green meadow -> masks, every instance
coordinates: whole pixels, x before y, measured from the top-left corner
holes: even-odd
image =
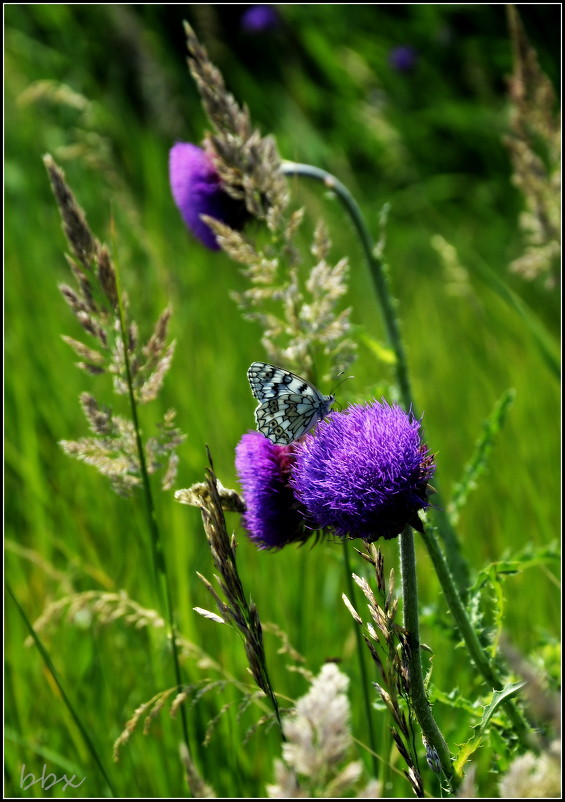
[[[513,71],[513,49],[504,5],[281,5],[276,29],[252,34],[241,29],[242,5],[32,5],[5,7],[5,572],[11,591],[5,598],[5,794],[9,797],[189,797],[178,745],[183,740],[182,715],[170,716],[170,698],[145,729],[142,718],[114,762],[112,746],[137,708],[176,683],[166,627],[152,626],[151,610],[166,620],[156,581],[142,493],[120,498],[100,472],[64,454],[59,442],[90,435],[78,398],[85,390],[121,415],[129,416],[127,397],[114,395],[108,375],[88,376],[75,366],[76,356],[60,336],[86,337],[57,289],[72,280],[64,255],[69,252],[42,158],[47,152],[61,165],[94,234],[109,246],[142,339],[148,339],[163,308],[172,306],[170,336],[178,345],[159,398],[140,410],[142,431],[149,434],[170,407],[185,435],[174,487],[164,493],[155,479],[153,492],[178,630],[190,647],[181,657],[182,682],[192,693],[184,708],[192,760],[218,797],[263,797],[281,753],[280,732],[260,721],[271,712],[264,698],[244,703],[256,691],[238,632],[197,615],[193,607],[217,610],[197,571],[212,581],[215,571],[198,509],[176,503],[173,491],[203,481],[209,453],[223,486],[238,489],[233,449],[255,422],[246,371],[254,360],[266,360],[258,324],[245,321],[232,296],[248,286],[238,267],[225,253],[206,250],[185,228],[168,187],[168,152],[176,140],[200,143],[208,125],[187,66],[182,19],[187,19],[262,134],[273,133],[283,158],[320,167],[338,177],[355,196],[375,241],[381,239],[406,349],[413,394],[436,465],[441,508],[445,514],[480,441],[487,444],[454,525],[473,589],[469,602],[491,655],[508,643],[537,672],[548,695],[560,686],[560,292],[543,274],[530,280],[510,268],[529,246],[519,221],[528,201],[513,179],[514,167],[507,144],[513,112],[506,81]],[[371,760],[353,621],[340,596],[349,592],[341,545],[331,539],[273,552],[256,550],[234,512],[225,517],[238,542],[237,563],[246,594],[261,615],[270,680],[283,710],[308,691],[308,683],[275,631],[280,629],[314,675],[331,659],[348,675],[355,757],[385,784],[384,797],[413,795],[389,733],[391,720],[370,683],[378,758]],[[399,401],[391,355],[371,279],[353,227],[335,198],[314,182],[291,178],[292,204],[305,207],[304,253],[318,219],[327,221],[333,261],[349,256],[350,284],[343,306],[350,306],[358,357],[336,395],[342,408],[376,398]],[[491,694],[462,645],[426,548],[416,535],[420,622],[433,713],[452,753],[473,738]],[[499,708],[468,761],[475,771],[475,796],[497,797],[499,777],[521,750]],[[528,38],[559,98],[560,7],[518,5]],[[439,784],[427,767],[416,725],[415,741],[427,796],[439,796]],[[398,541],[381,541],[386,577],[393,568],[400,587]],[[84,781],[79,787],[23,782],[24,774],[39,778],[45,772]],[[509,390],[512,400],[494,431],[485,430],[496,406]],[[414,63],[395,66],[393,50],[410,45]],[[30,642],[30,630],[48,609],[51,621],[37,628],[42,647]],[[369,578],[367,567],[351,548],[352,570]],[[524,679],[514,664],[508,676],[514,682]]]

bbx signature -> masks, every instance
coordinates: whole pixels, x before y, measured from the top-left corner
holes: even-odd
[[[48,790],[59,783],[65,783],[60,787],[63,791],[68,787],[77,788],[83,783],[86,778],[75,784],[75,774],[69,780],[65,774],[58,779],[54,773],[46,774],[46,764],[43,765],[42,773],[37,779],[33,773],[25,774],[25,764],[23,764],[21,771],[21,779],[20,786],[23,790],[27,790],[36,783],[40,783],[42,790]]]

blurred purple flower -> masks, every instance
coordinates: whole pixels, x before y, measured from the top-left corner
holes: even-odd
[[[289,483],[290,472],[294,461],[294,446],[275,445],[260,432],[252,431],[243,436],[236,448],[236,470],[243,489],[243,495],[246,507],[242,520],[244,527],[248,530],[250,538],[259,549],[282,548],[287,543],[304,541],[311,533],[304,527],[304,518]]]
[[[220,247],[212,230],[201,218],[202,213],[228,225],[234,229],[240,229],[246,218],[246,211],[243,203],[230,197],[223,188],[210,156],[202,148],[190,143],[177,142],[171,149],[169,156],[169,176],[173,198],[188,229],[209,249],[216,250]]]
[[[417,51],[412,47],[408,45],[401,45],[390,50],[389,55],[389,64],[400,72],[409,72],[416,66],[418,59]]]
[[[253,34],[273,30],[279,26],[280,22],[280,18],[278,12],[274,6],[265,4],[257,4],[249,7],[242,15],[240,21],[241,28],[247,33]]]
[[[343,412],[333,412],[326,421],[319,422],[315,435],[307,435],[296,451],[291,483],[297,499],[302,503],[315,528],[328,528],[340,536],[360,537],[371,543],[381,537],[389,539],[399,534],[407,523],[421,529],[417,511],[429,506],[426,498],[427,484],[435,469],[434,460],[420,439],[420,422],[399,407],[376,402],[365,406],[355,405]]]

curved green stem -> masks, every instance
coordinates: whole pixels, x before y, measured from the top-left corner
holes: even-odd
[[[359,237],[374,284],[381,309],[388,341],[396,356],[395,365],[402,401],[406,409],[411,409],[416,414],[411,392],[406,354],[400,330],[399,321],[395,311],[395,302],[390,290],[389,277],[384,264],[377,255],[375,246],[356,200],[343,183],[326,171],[311,165],[284,161],[281,167],[282,174],[308,177],[322,182],[325,187],[335,192],[348,213]]]
[[[416,414],[409,381],[406,354],[396,313],[396,303],[391,293],[388,272],[379,255],[358,205],[345,185],[328,172],[310,165],[284,161],[280,170],[286,175],[302,176],[316,180],[335,193],[352,221],[362,246],[381,308],[388,341],[396,355],[396,374],[404,407]],[[473,661],[489,686],[498,689],[504,687],[501,677],[482,646],[468,617],[460,594],[466,594],[469,572],[457,536],[445,511],[439,502],[437,513],[438,524],[448,557],[448,564],[433,534],[426,532],[423,537],[450,608]],[[448,776],[453,775],[448,748],[432,717],[423,682],[418,639],[418,614],[413,531],[407,528],[400,538],[406,627],[411,634],[414,645],[411,670],[416,686],[415,707],[419,722],[429,742],[437,751],[442,767]],[[520,741],[532,748],[532,731],[512,699],[507,699],[504,704]]]
[[[372,755],[373,769],[375,780],[379,775],[379,765],[377,759],[376,736],[375,736],[371,704],[369,694],[369,683],[365,659],[365,647],[359,627],[355,626],[354,628],[356,639],[357,652],[363,697],[369,734],[369,738]],[[349,555],[349,545],[347,540],[344,540],[344,564],[349,598],[355,608],[355,585],[352,578],[352,572]]]
[[[421,659],[415,549],[413,530],[407,525],[400,536],[401,572],[402,584],[404,625],[407,635],[409,650],[410,699],[418,722],[427,741],[437,754],[443,771],[452,784],[458,782],[454,774],[450,751],[433,716],[424,683]]]
[[[400,322],[396,312],[397,303],[392,294],[387,267],[378,254],[378,249],[371,236],[361,211],[355,199],[345,185],[334,176],[323,169],[310,165],[286,161],[281,164],[282,174],[307,177],[323,183],[325,187],[335,192],[351,220],[359,237],[375,289],[382,315],[388,343],[394,352],[396,376],[404,408],[411,411],[417,417],[416,406],[413,399],[410,382],[406,352],[400,329]],[[438,503],[437,516],[442,538],[445,544],[451,567],[461,593],[465,593],[469,585],[469,571],[467,563],[462,554],[458,538],[441,504]],[[438,481],[436,477],[435,484],[439,495]]]

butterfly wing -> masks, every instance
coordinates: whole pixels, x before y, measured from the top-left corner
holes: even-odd
[[[289,444],[298,439],[313,426],[320,417],[320,407],[316,400],[312,397],[296,394],[285,394],[275,398],[269,399],[260,404],[255,411],[255,416],[258,430],[276,444]]]
[[[291,372],[277,366],[262,362],[254,362],[249,368],[247,374],[253,396],[260,402],[286,394],[303,394],[309,390],[316,395],[320,395],[316,389],[304,379]]]
[[[260,402],[255,412],[255,416],[258,430],[276,444],[287,445],[298,439],[329,412],[334,400],[333,396],[324,396],[312,385],[297,375],[276,366],[261,362],[255,362],[249,368],[248,377],[253,395]]]

